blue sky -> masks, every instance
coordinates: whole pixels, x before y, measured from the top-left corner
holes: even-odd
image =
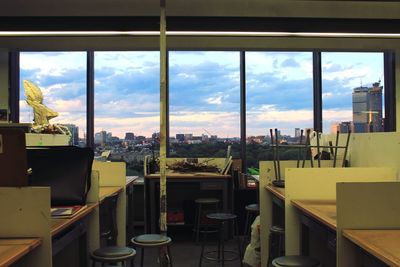
[[[170,117],[171,134],[181,133],[206,134],[207,131],[222,137],[230,137],[239,136],[240,89],[239,52],[171,52],[169,57]],[[95,131],[105,130],[123,138],[126,131],[148,136],[159,130],[159,52],[95,52]],[[295,127],[303,128],[312,126],[312,54],[308,52],[246,52],[247,122],[247,135],[266,135],[270,128],[279,128],[284,133],[293,135]],[[37,84],[43,91],[45,104],[61,114],[51,123],[71,123],[79,125],[82,137],[86,127],[86,54],[82,52],[25,52],[20,55],[21,81],[26,78]],[[351,94],[353,88],[361,85],[368,85],[383,78],[383,53],[322,53],[323,81],[324,132],[329,132],[331,123],[351,120],[352,113]],[[21,123],[33,120],[31,108],[26,105],[21,83]]]

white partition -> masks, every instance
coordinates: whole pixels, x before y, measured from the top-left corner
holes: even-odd
[[[117,203],[117,225],[118,229],[117,246],[126,246],[126,166],[125,162],[102,162],[94,161],[93,163],[92,170],[98,171],[99,175],[99,186],[112,186],[121,187],[122,191],[119,195]]]
[[[400,229],[400,182],[383,182],[379,183],[337,183],[337,266],[346,267],[361,266],[357,259],[357,252],[358,248],[348,240],[342,236],[342,229]]]
[[[396,171],[392,168],[307,168],[303,169],[293,168],[286,169],[285,198],[285,252],[287,255],[300,254],[300,212],[291,204],[291,200],[336,200],[336,183],[343,182],[368,182],[391,181],[395,181],[397,176]]]
[[[100,235],[99,212],[99,206],[97,205],[89,215],[88,213],[87,228],[87,246],[89,253],[100,247]],[[99,172],[93,169],[91,176],[91,187],[88,193],[86,202],[89,204],[92,203],[99,203]]]
[[[52,267],[52,247],[51,240],[50,193],[50,188],[46,187],[23,187],[19,188],[9,187],[0,187],[0,213],[0,238],[33,238],[38,237],[42,239],[42,244],[26,255],[18,262],[17,266],[42,267]]]

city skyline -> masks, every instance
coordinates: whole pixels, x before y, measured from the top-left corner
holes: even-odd
[[[170,101],[171,136],[190,131],[197,136],[208,132],[223,137],[239,137],[239,93],[238,52],[173,52],[170,67],[170,79],[172,83]],[[106,130],[121,138],[128,132],[148,136],[159,130],[159,52],[95,52],[95,131]],[[263,135],[271,128],[279,128],[283,134],[293,134],[295,128],[312,128],[312,54],[308,52],[246,52],[246,58],[248,62],[246,70],[247,92],[247,136]],[[86,131],[86,54],[82,52],[21,52],[21,79],[28,79],[39,85],[45,97],[44,103],[61,114],[52,123],[60,122],[78,125],[81,139]],[[323,104],[324,132],[328,132],[332,123],[352,120],[352,111],[351,94],[353,89],[361,84],[368,85],[383,77],[383,53],[322,53],[323,83]],[[24,99],[22,86],[20,100],[21,122],[29,122],[32,118]]]

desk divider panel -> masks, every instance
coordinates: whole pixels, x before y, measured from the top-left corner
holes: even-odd
[[[260,215],[261,234],[261,258],[262,266],[265,266],[267,262],[269,249],[268,238],[269,234],[269,230],[272,225],[272,200],[271,193],[266,190],[265,187],[272,184],[272,182],[275,178],[274,166],[273,161],[260,161],[259,195]],[[285,177],[285,170],[288,168],[296,168],[297,164],[297,160],[293,160],[289,161],[280,161],[281,177],[284,181]],[[332,161],[325,160],[321,160],[321,168],[332,167]],[[309,160],[305,162],[305,168],[310,168],[310,162]],[[300,161],[300,166],[302,166],[302,161]]]
[[[99,205],[97,205],[92,212],[88,215],[87,226],[87,240],[88,252],[91,253],[96,249],[100,247],[100,230],[99,217],[100,219]],[[91,187],[88,193],[87,198],[87,203],[99,203],[99,172],[95,170],[92,170],[91,179]]]
[[[291,200],[336,200],[336,183],[341,182],[375,182],[392,181],[396,180],[396,171],[392,168],[302,168],[289,168],[285,170],[285,180],[285,253],[288,255],[300,255],[300,212],[291,204]]]
[[[342,236],[342,229],[400,229],[400,182],[377,182],[373,183],[337,183],[337,266],[344,267],[351,267],[360,265],[357,261],[356,251],[357,249],[353,243]]]
[[[94,161],[92,169],[99,172],[99,186],[114,186],[122,188],[122,192],[119,194],[117,204],[117,225],[118,229],[117,244],[119,246],[126,246],[126,166],[125,162],[102,162]]]
[[[0,215],[0,238],[31,238],[38,237],[42,239],[42,244],[23,257],[15,266],[45,267],[52,267],[52,261],[51,228],[50,205],[50,187],[1,187],[0,190]]]

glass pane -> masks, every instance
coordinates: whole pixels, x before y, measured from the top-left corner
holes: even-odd
[[[232,157],[240,157],[240,52],[199,52],[179,52],[175,51],[169,53],[169,107],[170,139],[170,157],[225,157],[228,144],[232,145]]]
[[[108,159],[112,161],[125,161],[127,165],[127,175],[143,175],[143,161],[145,156],[155,153],[159,154],[159,85],[159,52],[145,52],[134,51],[130,52],[95,52],[95,105],[94,109],[95,151],[97,157],[103,152],[110,151],[111,153]]]
[[[60,115],[55,118],[50,120],[50,124],[62,124],[67,126],[70,130],[72,134],[72,145],[86,146],[86,98],[86,52],[20,52],[20,99],[19,103],[20,109],[20,122],[25,122],[32,123],[34,118],[33,113],[33,109],[27,104],[23,84],[23,80],[29,80],[41,89],[43,96],[43,104]]]
[[[383,120],[384,108],[383,94],[384,82],[383,53],[353,52],[326,52],[321,54],[322,60],[322,86],[323,108],[323,129],[325,133],[347,132],[350,128],[353,132],[379,132],[384,130]]]
[[[257,168],[260,160],[272,160],[272,152],[270,148],[270,129],[278,129],[278,139],[280,143],[295,144],[299,143],[300,135],[300,129],[313,128],[313,91],[312,68],[312,53],[308,52],[246,52],[246,136],[247,152],[246,159],[248,168]],[[282,159],[297,159],[297,149],[282,149],[280,155]],[[275,138],[275,130],[273,134]]]

